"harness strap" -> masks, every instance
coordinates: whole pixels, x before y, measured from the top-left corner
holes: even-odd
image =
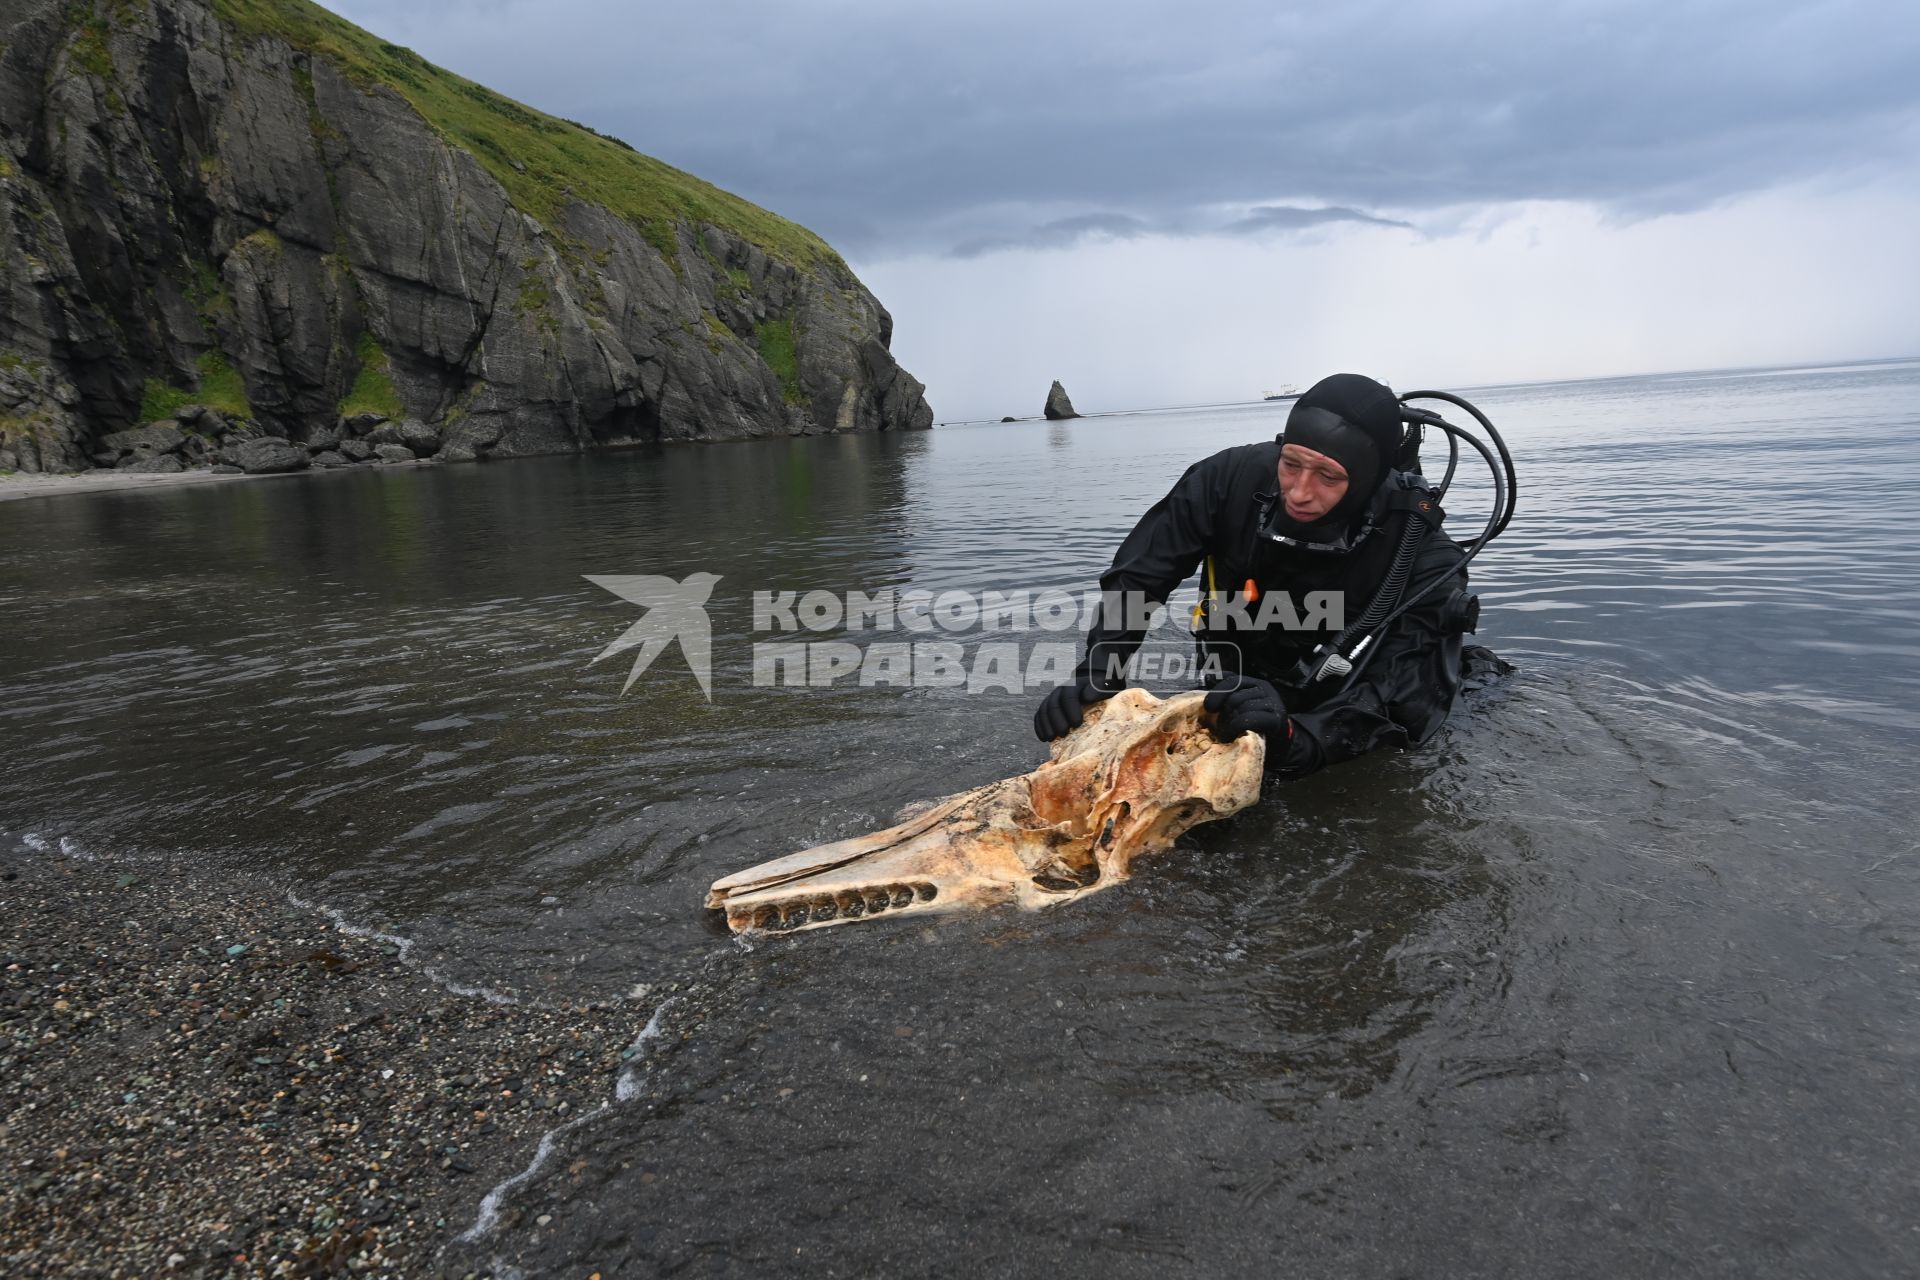
[[[1208,604],[1217,594],[1215,564],[1212,556],[1208,555],[1205,559],[1204,583],[1200,592],[1199,599],[1191,611],[1191,629],[1197,632],[1203,629]]]

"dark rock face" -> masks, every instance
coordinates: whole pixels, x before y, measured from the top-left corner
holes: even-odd
[[[91,447],[79,413],[82,398],[76,387],[44,357],[25,356],[0,345],[0,470],[68,471],[86,468]],[[8,309],[16,304],[17,289],[12,288],[14,263],[7,252],[5,225],[0,225],[0,333],[8,323]],[[10,223],[16,211],[7,205],[5,179],[0,179],[0,220]],[[114,455],[109,449],[109,467]]]
[[[1062,420],[1080,417],[1073,407],[1061,383],[1057,380],[1052,383],[1046,400],[1043,412],[1045,417],[1050,420]]]
[[[124,431],[109,433],[100,438],[99,443],[102,451],[161,453],[169,453],[180,448],[185,443],[186,435],[170,422],[161,421]]]
[[[433,428],[418,420],[408,419],[399,424],[400,443],[419,456],[429,456],[439,450],[441,443],[439,435]]]
[[[539,220],[517,205],[485,165],[428,124],[393,88],[349,78],[329,59],[227,24],[211,0],[12,0],[0,8],[0,469],[83,469],[113,435],[196,398],[176,415],[180,427],[210,440],[249,432],[327,450],[393,422],[397,447],[450,459],[576,450],[632,442],[924,428],[933,424],[922,386],[892,360],[890,316],[837,257],[796,265],[738,233],[691,220],[650,228],[569,195]]]
[[[232,449],[232,460],[247,474],[271,474],[305,469],[309,464],[309,455],[304,448],[276,438],[269,437],[244,442]]]

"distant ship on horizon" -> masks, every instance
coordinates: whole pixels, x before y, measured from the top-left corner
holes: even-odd
[[[1266,401],[1278,401],[1296,399],[1301,393],[1293,384],[1283,384],[1280,391],[1266,394],[1262,397]]]

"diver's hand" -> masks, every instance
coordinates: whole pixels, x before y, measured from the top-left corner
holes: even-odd
[[[1083,724],[1085,708],[1110,697],[1119,690],[1102,690],[1089,679],[1083,676],[1070,683],[1056,687],[1046,695],[1034,716],[1034,730],[1041,741],[1052,741]]]
[[[1272,683],[1255,677],[1229,676],[1227,681],[1208,692],[1202,708],[1215,716],[1214,735],[1221,742],[1231,741],[1250,731],[1260,734],[1271,743],[1284,741],[1291,733],[1287,712],[1283,700]]]

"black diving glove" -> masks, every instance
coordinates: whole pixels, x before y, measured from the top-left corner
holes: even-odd
[[[1113,696],[1117,689],[1101,689],[1087,676],[1077,676],[1073,682],[1056,687],[1046,695],[1034,716],[1034,729],[1040,741],[1049,742],[1080,726],[1083,722],[1085,708]]]
[[[1203,705],[1205,711],[1215,716],[1214,737],[1223,742],[1230,741],[1249,731],[1261,734],[1271,744],[1283,743],[1291,734],[1285,703],[1272,683],[1255,677],[1229,676],[1227,680],[1207,693]]]

